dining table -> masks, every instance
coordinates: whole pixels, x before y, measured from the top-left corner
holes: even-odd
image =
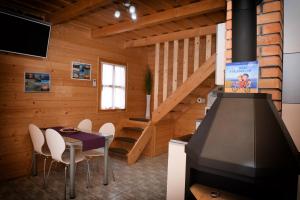
[[[77,131],[73,133],[65,133],[61,131],[64,127],[48,127],[55,130],[61,134],[69,151],[70,155],[69,177],[70,188],[69,186],[70,194],[70,198],[74,199],[76,197],[75,188],[75,171],[76,167],[75,164],[76,148],[80,148],[84,151],[100,148],[104,148],[104,172],[103,185],[108,185],[108,167],[109,157],[108,153],[109,141],[112,135],[106,136],[102,136],[102,134],[96,133],[96,134],[83,131]],[[37,165],[37,152],[33,151],[32,156],[32,176],[38,176]],[[44,134],[47,128],[41,128],[42,131]]]

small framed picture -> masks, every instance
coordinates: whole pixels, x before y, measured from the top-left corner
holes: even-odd
[[[24,80],[25,92],[49,92],[50,90],[50,82],[51,82],[49,73],[31,72],[25,72],[24,75]]]
[[[236,93],[258,93],[259,73],[259,65],[258,61],[253,61],[247,62],[249,61],[245,62],[238,62],[228,63],[226,64],[225,77],[225,92]]]
[[[78,62],[72,62],[71,77],[72,79],[79,80],[91,80],[91,64],[89,64]]]

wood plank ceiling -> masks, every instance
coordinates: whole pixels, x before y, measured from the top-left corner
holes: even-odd
[[[116,41],[124,42],[139,39],[190,29],[216,24],[221,22],[225,22],[225,0],[148,0],[130,0],[137,7],[137,22],[132,22],[127,12],[122,5],[122,0],[33,0],[0,0],[0,9],[48,21],[54,24],[65,23],[70,23],[74,25],[91,31],[91,37],[96,31],[98,39],[107,38]],[[121,19],[114,18],[114,12],[118,7],[121,11]],[[136,27],[120,31],[120,28],[128,26],[127,25]],[[207,12],[198,12],[204,6],[208,7]],[[148,20],[156,15],[158,21],[150,21]],[[168,19],[167,14],[178,15]],[[102,30],[109,33],[105,35],[100,34]],[[109,34],[110,29],[115,33]],[[160,18],[160,14],[165,17]],[[185,15],[181,14],[185,11]],[[138,24],[142,21],[142,25]]]

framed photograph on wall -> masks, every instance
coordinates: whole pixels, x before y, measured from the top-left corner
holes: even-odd
[[[25,72],[24,75],[24,80],[25,92],[49,92],[50,90],[50,82],[51,82],[49,73],[31,72]]]
[[[72,62],[71,77],[72,79],[79,80],[91,80],[91,64],[89,64],[78,62]]]

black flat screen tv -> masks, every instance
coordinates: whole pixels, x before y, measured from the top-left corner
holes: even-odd
[[[20,54],[33,56],[40,57],[47,57],[48,43],[51,29],[51,25],[46,23],[31,19],[21,17],[11,14],[0,11],[0,23],[1,27],[0,34],[0,51]]]

